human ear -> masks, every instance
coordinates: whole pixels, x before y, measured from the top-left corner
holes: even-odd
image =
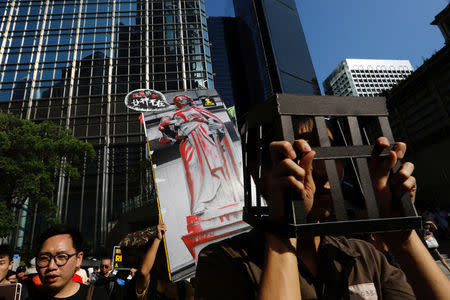
[[[83,260],[83,256],[84,254],[82,251],[78,253],[77,256],[77,268],[80,268]]]

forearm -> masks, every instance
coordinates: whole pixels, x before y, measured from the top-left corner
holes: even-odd
[[[136,276],[136,290],[140,293],[145,289],[148,284],[150,280],[150,272],[154,264],[154,263],[160,242],[160,240],[159,239],[155,239],[150,247],[147,251],[143,259],[143,261],[140,269],[137,271]]]
[[[450,290],[450,284],[448,279],[435,262],[415,231],[412,231],[409,235],[405,233],[396,233],[390,234],[387,240],[388,244],[400,265],[413,289],[417,299],[448,299],[448,294]]]
[[[140,272],[144,274],[148,274],[151,270],[154,264],[157,252],[161,241],[157,238],[155,238],[155,239],[150,247],[147,251],[143,259],[142,266],[141,264]]]
[[[285,242],[270,234],[267,234],[266,264],[264,269],[262,281],[260,286],[258,298],[259,300],[268,299],[301,299],[297,259],[295,251],[291,245],[290,247],[288,239]]]

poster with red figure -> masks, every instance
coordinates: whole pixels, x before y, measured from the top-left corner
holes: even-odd
[[[143,113],[144,124],[148,140],[157,191],[160,212],[168,230],[165,236],[165,244],[171,281],[175,281],[194,276],[198,253],[207,245],[246,231],[251,228],[242,219],[244,199],[242,168],[242,154],[240,138],[233,120],[231,120],[221,99],[215,90],[193,90],[189,91],[163,94],[163,99],[158,99],[154,94],[145,96],[153,100],[143,105],[153,105],[155,109],[149,109]],[[134,104],[142,106],[142,100],[138,93]]]

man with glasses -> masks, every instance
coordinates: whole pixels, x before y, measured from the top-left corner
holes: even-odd
[[[72,281],[72,277],[81,266],[83,258],[83,254],[81,247],[83,240],[80,232],[66,225],[58,225],[58,226],[50,228],[42,234],[38,240],[36,260],[36,267],[41,281],[43,285],[31,295],[31,299],[68,299],[73,300],[90,299],[101,300],[109,298],[103,289],[94,289],[94,286],[89,287]]]

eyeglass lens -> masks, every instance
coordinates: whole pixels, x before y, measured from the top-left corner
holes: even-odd
[[[39,257],[37,262],[38,266],[43,267],[47,267],[50,263],[51,260],[54,259],[55,263],[57,266],[61,266],[65,265],[71,256],[73,256],[74,255],[63,254],[59,254],[54,256],[52,255],[44,255]]]

